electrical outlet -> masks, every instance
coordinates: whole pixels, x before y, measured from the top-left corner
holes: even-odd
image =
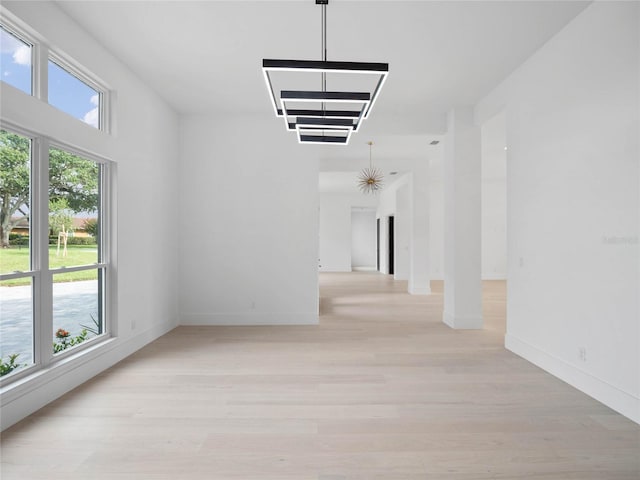
[[[135,320],[132,320],[131,323],[131,330],[135,330],[136,328],[136,324]]]
[[[587,354],[586,347],[579,347],[578,352],[578,354],[580,361],[585,362],[586,362],[587,358]]]
[[[524,266],[524,261],[523,257],[520,257],[519,260],[519,266],[522,267]]]

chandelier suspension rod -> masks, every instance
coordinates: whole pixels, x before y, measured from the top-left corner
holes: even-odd
[[[322,50],[321,52],[322,60],[326,62],[327,60],[327,15],[326,10],[327,4],[325,3],[321,5],[321,34]],[[322,91],[326,93],[326,72],[322,72]],[[325,104],[323,101],[321,105],[321,109],[324,113],[325,109]]]

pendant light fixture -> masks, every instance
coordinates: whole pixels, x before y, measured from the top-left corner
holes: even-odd
[[[283,119],[287,130],[296,132],[299,143],[324,144],[348,144],[352,133],[358,131],[364,119],[368,117],[388,74],[388,63],[327,61],[327,20],[326,9],[329,0],[314,0],[322,8],[322,61],[263,59],[263,73],[275,115]],[[279,72],[293,72],[309,74],[321,74],[321,90],[281,90],[276,94],[273,76]],[[327,75],[338,74],[343,80],[345,75],[363,80],[365,84],[369,84],[370,89],[363,88],[357,91],[343,91],[327,90]],[[300,82],[300,78],[296,76],[293,80]]]
[[[358,186],[362,193],[369,194],[374,194],[383,188],[383,176],[382,171],[372,166],[372,149],[373,141],[366,142],[369,146],[369,167],[362,170],[358,177]]]

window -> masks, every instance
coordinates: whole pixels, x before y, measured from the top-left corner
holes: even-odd
[[[0,120],[0,277],[0,384],[4,385],[84,351],[109,336],[111,327],[109,303],[112,293],[109,284],[111,274],[109,230],[112,166],[109,161],[92,152],[100,152],[102,143],[87,139],[85,125],[67,122],[63,133],[57,128],[49,128],[46,117],[34,114],[33,130],[22,120],[14,124],[11,115],[24,109],[48,108],[49,104],[99,130],[108,124],[108,92],[103,84],[61,52],[51,51],[41,36],[19,21],[4,12],[0,32],[0,79],[34,97],[39,103],[23,95],[7,95],[11,108],[5,110]],[[83,137],[84,150],[69,142]],[[45,136],[55,131],[56,139]]]
[[[101,217],[102,202],[100,193],[102,166],[96,162],[71,153],[61,148],[49,148],[49,168],[48,215],[50,245],[49,250],[49,268],[53,275],[53,327],[54,355],[104,332],[103,317],[103,297],[105,266],[102,260]]]
[[[103,193],[108,187],[108,162],[77,153],[37,136],[31,137],[6,130],[0,130],[0,231],[3,247],[0,254],[0,376],[15,375],[27,369],[45,365],[107,333],[106,310],[108,263],[108,246],[105,240],[105,213],[108,209]],[[47,337],[51,340],[39,342],[35,339]],[[32,149],[35,141],[40,148]]]
[[[17,88],[30,95],[32,94],[32,53],[33,47],[5,28],[0,26],[0,74],[3,81]]]
[[[0,79],[30,95],[32,95],[83,122],[99,130],[105,130],[106,122],[107,89],[86,70],[59,52],[49,49],[47,45],[33,40],[38,36],[34,33],[29,33],[24,29],[0,24]],[[48,58],[46,70],[42,69],[40,62],[34,62],[33,58]]]
[[[35,274],[32,264],[32,251],[30,239],[31,227],[30,217],[31,195],[31,164],[31,140],[21,135],[0,130],[0,236],[2,245],[0,251],[0,375],[4,376],[20,368],[34,363],[34,337],[33,290]]]
[[[72,73],[55,62],[49,59],[48,66],[48,100],[50,104],[82,121],[87,124],[97,129],[101,128],[100,120],[101,116],[101,103],[102,94]]]

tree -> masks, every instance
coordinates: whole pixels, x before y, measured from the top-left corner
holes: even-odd
[[[96,218],[89,218],[84,221],[83,226],[86,232],[90,235],[95,238],[97,238],[98,232],[98,223]]]
[[[65,197],[49,201],[49,223],[50,235],[56,236],[61,232],[67,233],[73,229],[73,213],[69,208],[68,202]]]
[[[99,165],[94,162],[71,154],[63,150],[51,149],[49,156],[49,200],[56,200],[62,198],[67,200],[69,209],[75,212],[95,212],[98,205],[99,191],[98,187],[99,177]]]
[[[2,248],[9,248],[9,235],[11,231],[22,217],[15,218],[16,213],[20,213],[24,217],[28,217],[30,164],[29,160],[30,154],[30,141],[26,138],[0,129],[0,233]]]
[[[30,165],[30,139],[0,129],[0,240],[3,248],[9,248],[9,234],[21,218],[29,216],[30,191],[29,187]],[[59,149],[51,149],[49,155],[49,201],[65,199],[69,210],[75,213],[95,211],[98,205],[99,187],[99,165],[92,161],[81,158]],[[23,217],[15,217],[19,212]]]

